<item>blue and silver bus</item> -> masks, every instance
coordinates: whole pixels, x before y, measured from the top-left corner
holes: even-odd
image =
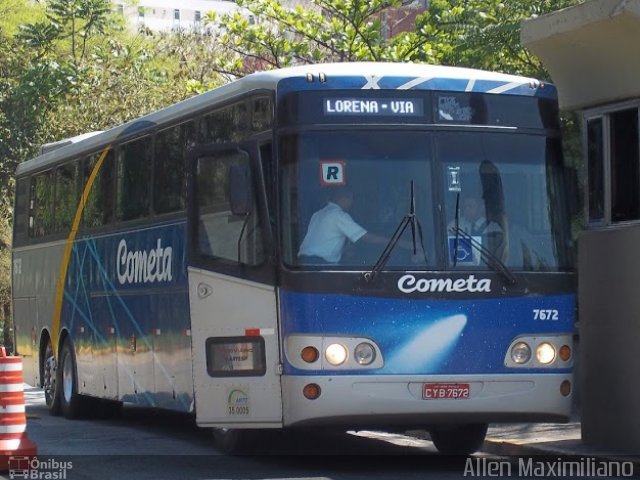
[[[91,133],[43,147],[41,155],[20,165],[17,171],[13,257],[13,298],[17,353],[23,356],[26,380],[43,387],[50,412],[73,418],[88,411],[110,413],[124,402],[194,413],[198,425],[213,428],[220,446],[231,451],[257,430],[328,427],[342,429],[428,429],[437,448],[444,453],[468,453],[480,448],[490,422],[567,421],[571,413],[575,286],[574,262],[555,87],[528,78],[468,69],[413,64],[353,63],[313,65],[256,73],[108,131]],[[318,230],[334,244],[326,249],[308,238]],[[341,218],[330,233],[322,228],[330,210]]]

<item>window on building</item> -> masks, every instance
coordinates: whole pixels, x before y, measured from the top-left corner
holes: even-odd
[[[588,202],[589,222],[598,222],[604,220],[605,210],[604,167],[604,149],[603,118],[595,118],[587,121],[587,165],[588,187]]]
[[[610,116],[611,185],[611,217],[612,223],[640,219],[640,169],[638,123],[638,108],[613,112]]]

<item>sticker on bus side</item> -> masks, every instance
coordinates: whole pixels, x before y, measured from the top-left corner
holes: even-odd
[[[249,395],[245,392],[249,390],[245,387],[241,388],[233,387],[229,389],[228,398],[227,414],[230,416],[250,416],[250,406]]]

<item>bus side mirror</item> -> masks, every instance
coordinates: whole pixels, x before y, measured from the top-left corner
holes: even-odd
[[[243,216],[247,216],[253,211],[253,191],[251,177],[250,166],[248,160],[232,164],[229,168],[228,175],[229,198],[231,211],[233,215]]]

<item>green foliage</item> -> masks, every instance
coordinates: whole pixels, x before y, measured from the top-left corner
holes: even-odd
[[[428,38],[416,32],[410,32],[391,38],[385,36],[382,20],[384,12],[402,6],[402,0],[312,0],[295,8],[286,8],[276,0],[239,0],[238,4],[244,11],[218,18],[214,14],[208,17],[209,22],[221,31],[220,43],[225,52],[219,63],[219,70],[238,77],[258,69],[280,68],[296,64],[328,62],[373,61],[408,61],[418,57],[433,62],[438,60],[430,47]],[[250,12],[255,21],[249,19],[244,12]]]
[[[209,21],[222,31],[221,42],[226,54],[219,59],[219,70],[238,76],[260,69],[285,67],[293,64],[335,61],[408,61],[462,66],[513,73],[545,79],[549,76],[537,58],[520,45],[520,21],[580,2],[578,0],[430,0],[428,9],[415,21],[415,28],[390,38],[385,37],[384,17],[386,13],[402,6],[401,0],[310,0],[295,8],[286,8],[277,0],[239,0],[238,5],[250,12],[257,22],[250,21],[243,12],[218,18],[210,14]]]
[[[508,1],[492,0],[431,0],[429,9],[417,22],[418,29],[430,36],[440,52],[442,63],[450,65],[463,66],[522,75],[548,80],[548,75],[538,59],[520,44],[520,24],[524,20],[579,3],[579,0],[512,0]]]

